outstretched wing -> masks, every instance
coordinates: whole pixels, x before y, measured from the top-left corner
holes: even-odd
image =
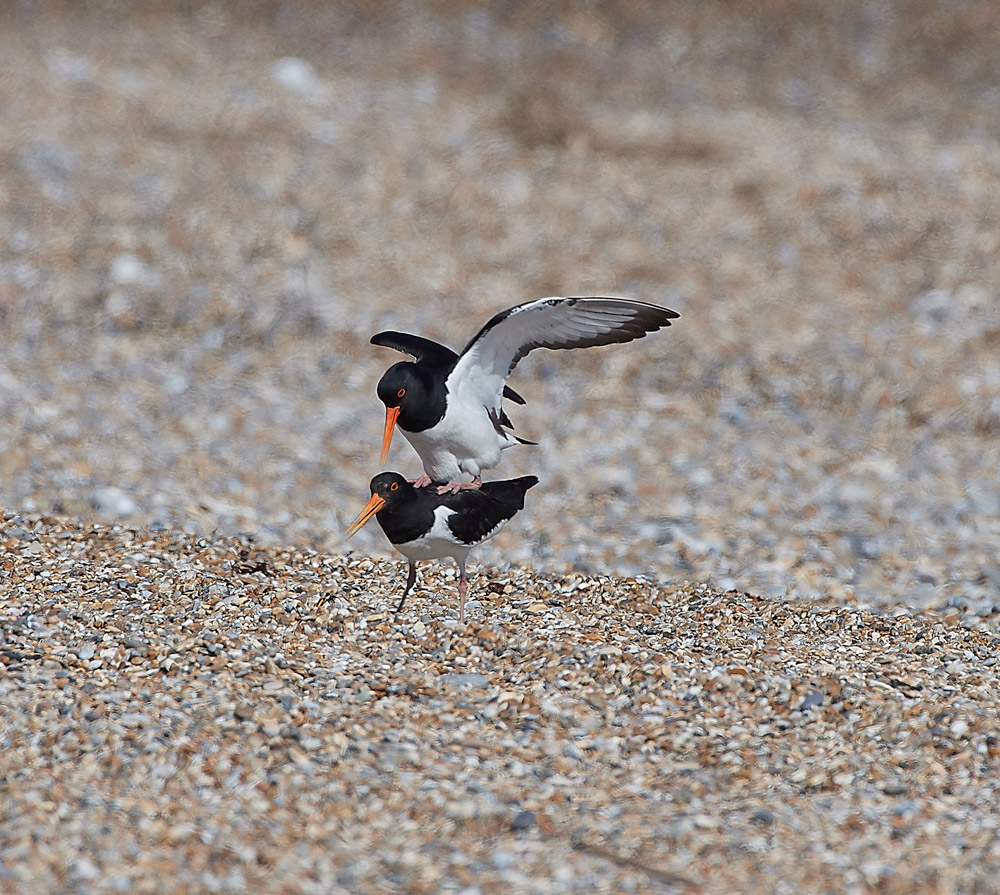
[[[449,386],[468,388],[488,407],[496,407],[506,379],[520,360],[535,348],[562,349],[584,348],[631,341],[670,324],[679,314],[674,311],[643,302],[611,297],[559,297],[541,299],[516,306],[495,315],[465,347],[449,377]]]
[[[418,362],[423,362],[433,367],[449,370],[454,366],[459,357],[455,352],[445,346],[428,339],[415,335],[393,331],[382,331],[370,339],[371,344],[393,349],[409,355]],[[502,396],[522,406],[526,400],[510,388],[505,387]],[[503,414],[503,424],[513,429],[505,414]]]

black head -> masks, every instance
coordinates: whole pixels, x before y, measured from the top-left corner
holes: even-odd
[[[391,411],[401,428],[411,432],[423,431],[433,426],[445,415],[447,390],[444,383],[445,375],[436,370],[427,370],[417,364],[409,362],[398,362],[388,369],[379,381],[377,388],[377,396],[387,409],[387,418]]]
[[[385,472],[377,475],[371,480],[370,487],[373,497],[379,497],[385,502],[379,511],[392,511],[412,496],[415,490],[412,484],[399,474],[394,472]]]
[[[371,517],[384,512],[391,513],[405,503],[413,494],[415,490],[409,482],[397,473],[393,472],[386,472],[375,476],[370,482],[371,499],[345,533],[348,538],[358,531]]]
[[[400,362],[395,364],[384,373],[377,386],[377,396],[387,408],[401,407],[401,415],[427,394],[425,378],[413,362]]]

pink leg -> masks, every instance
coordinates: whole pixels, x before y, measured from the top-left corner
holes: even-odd
[[[460,574],[458,587],[460,602],[460,613],[459,620],[461,624],[465,624],[464,607],[467,591],[468,581],[466,573],[465,557],[457,560]]]
[[[477,475],[471,483],[453,482],[438,486],[438,494],[452,493],[453,494],[463,490],[477,490],[481,488],[482,483],[482,479],[481,475]]]
[[[432,484],[432,480],[427,474],[423,474],[415,479],[408,481],[416,488],[422,488]]]

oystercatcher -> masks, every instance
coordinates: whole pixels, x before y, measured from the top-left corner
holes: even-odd
[[[563,349],[582,348],[627,342],[671,324],[678,312],[630,299],[603,297],[553,297],[521,304],[494,315],[459,354],[436,342],[410,334],[388,331],[375,334],[370,343],[408,353],[416,362],[400,362],[389,368],[378,383],[377,394],[387,408],[380,463],[386,462],[394,430],[398,426],[423,461],[424,474],[412,483],[419,488],[438,482],[440,493],[480,487],[482,470],[498,466],[502,451],[519,443],[532,444],[506,430],[514,428],[500,404],[504,397],[522,405],[525,400],[504,384],[519,361],[535,348]],[[457,481],[464,474],[474,477],[472,483]]]
[[[464,605],[467,589],[466,560],[471,549],[497,534],[523,506],[525,492],[539,482],[536,476],[482,483],[479,489],[440,494],[431,489],[418,489],[396,472],[385,472],[374,477],[370,484],[372,496],[369,502],[346,532],[348,539],[374,515],[390,542],[409,562],[407,582],[396,612],[400,611],[416,577],[416,560],[453,557],[459,566],[460,622],[464,622]]]

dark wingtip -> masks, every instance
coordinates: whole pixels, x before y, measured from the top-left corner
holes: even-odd
[[[655,320],[659,326],[671,326],[671,321],[680,318],[680,313],[671,309],[647,303],[637,302],[644,307],[641,315],[652,321]]]
[[[580,301],[596,300],[600,301],[621,302],[642,306],[649,311],[657,312],[670,319],[674,319],[681,316],[679,313],[671,309],[648,302],[636,299],[618,296],[577,296],[575,297],[569,297],[563,300],[573,303]],[[552,302],[560,301],[560,299],[551,299]]]
[[[632,319],[645,331],[636,337],[644,335],[649,332],[653,332],[661,328],[670,327],[672,321],[678,319],[681,315],[674,310],[640,302],[644,308]]]
[[[508,386],[505,385],[503,391],[503,397],[520,405],[526,405],[526,400]]]

